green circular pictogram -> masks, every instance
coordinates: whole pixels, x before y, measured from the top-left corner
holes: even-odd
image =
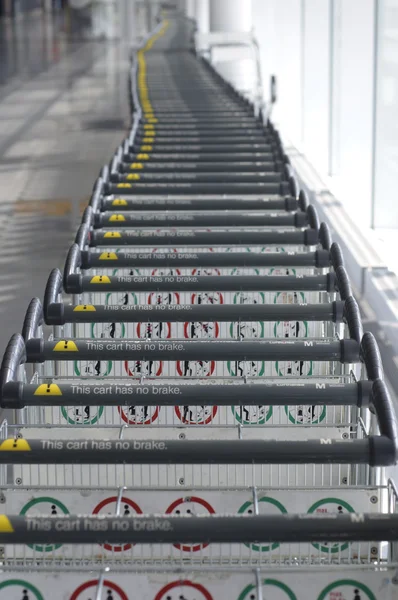
[[[317,600],[326,600],[329,593],[335,590],[339,587],[352,587],[355,594],[355,590],[359,590],[365,594],[367,598],[362,600],[377,600],[376,596],[373,593],[366,585],[360,582],[353,580],[346,579],[348,580],[341,580],[334,582],[329,585],[322,591]]]
[[[79,377],[83,376],[90,377],[104,377],[108,376],[111,372],[113,364],[112,361],[74,361],[74,370],[75,374]]]
[[[308,336],[308,322],[304,321],[295,322],[287,321],[276,321],[274,327],[274,337],[277,338],[307,338]],[[278,335],[278,328],[282,323],[282,325],[286,323],[292,323],[292,327],[294,331],[293,335]],[[300,332],[300,325],[305,326]],[[297,335],[301,333],[302,331],[304,335]]]
[[[283,514],[287,514],[287,510],[279,501],[266,496],[258,499],[258,504],[263,503],[268,504],[278,509],[279,512]],[[260,546],[256,544],[245,544],[245,546],[253,550],[262,552],[266,552],[271,551],[279,547],[280,543],[276,542],[270,545]],[[253,501],[247,501],[238,509],[238,514],[244,513],[249,507],[253,505]]]
[[[244,339],[254,339],[263,338],[265,329],[264,326],[264,322],[256,322],[234,322],[230,324],[229,332],[231,339],[237,340],[241,337]]]
[[[125,333],[126,329],[124,323],[116,322],[110,323],[91,323],[91,335],[92,339],[120,339],[125,337]],[[95,335],[97,326],[102,326],[102,331],[100,336]]]
[[[70,407],[66,407],[62,406],[61,411],[62,415],[67,422],[71,425],[93,425],[97,423],[103,414],[104,410],[104,406],[88,406]],[[72,417],[69,413],[70,409],[71,410],[75,411]],[[92,413],[92,409],[95,409]]]
[[[227,368],[230,375],[234,377],[255,376],[261,377],[264,373],[265,369],[265,363],[262,361],[246,361],[243,360],[239,361],[227,361]]]
[[[236,420],[240,423],[247,425],[261,425],[266,423],[271,417],[273,413],[273,406],[250,406],[231,406],[231,410]],[[255,408],[258,412],[257,418],[254,410]],[[242,414],[246,412],[246,415]]]
[[[318,424],[325,420],[327,412],[326,405],[318,406],[306,405],[302,405],[299,407],[294,407],[294,408],[286,406],[284,408],[286,414],[290,422],[296,425],[314,424]],[[309,410],[311,410],[311,420],[305,421],[305,410],[305,406],[309,415]],[[298,409],[297,411],[297,415],[293,416],[292,411],[293,413],[294,409]],[[320,412],[319,416],[315,414],[318,408]],[[302,411],[300,415],[300,410]]]
[[[20,587],[24,590],[31,592],[34,596],[34,600],[44,600],[44,598],[40,591],[37,588],[27,581],[15,579],[10,579],[0,583],[0,591],[6,588],[11,587]]]
[[[315,513],[319,507],[329,504],[337,505],[337,513],[343,513],[343,508],[349,513],[356,513],[353,507],[345,501],[338,498],[326,498],[320,500],[315,503],[309,508],[308,513],[309,514]],[[322,545],[322,543],[311,543],[314,547],[322,552],[332,554],[346,550],[349,546],[348,541],[341,544],[337,542],[330,546]],[[338,509],[341,508],[341,511]]]
[[[273,579],[263,579],[262,582],[262,586],[268,586],[276,588],[285,594],[286,600],[297,600],[296,596],[290,588],[285,584],[277,580]],[[252,596],[257,597],[253,594],[255,594],[257,589],[256,585],[250,584],[241,592],[237,600],[251,600]]]
[[[301,377],[312,376],[313,370],[313,361],[281,361],[283,362],[275,361],[275,368],[278,376],[283,377]],[[283,369],[288,371],[287,372],[283,372],[282,368]]]
[[[109,305],[126,306],[131,304],[138,305],[138,299],[136,293],[120,292],[109,292],[106,296],[105,303],[108,307]],[[130,298],[133,299],[131,303],[129,302]]]
[[[262,292],[237,292],[234,296],[233,300],[233,304],[265,304],[265,294]],[[242,298],[249,300],[248,302],[244,301],[242,303]],[[258,301],[254,301],[255,298],[258,298]]]
[[[54,498],[50,497],[40,497],[33,499],[29,502],[21,509],[20,514],[22,516],[26,515],[29,510],[33,507],[39,505],[37,504],[46,503],[51,505],[52,510],[51,514],[58,514],[56,510],[58,508],[62,514],[66,515],[70,514],[68,510],[64,504],[60,501]],[[63,544],[44,545],[34,545],[28,544],[28,547],[38,552],[51,552],[60,548]]]

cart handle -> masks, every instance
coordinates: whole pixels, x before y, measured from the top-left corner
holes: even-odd
[[[360,514],[354,513],[334,515],[308,514],[251,515],[209,515],[187,516],[143,514],[131,516],[65,515],[61,517],[50,515],[34,517],[35,527],[31,526],[32,517],[12,514],[0,515],[3,523],[9,525],[0,532],[0,544],[101,544],[133,544],[220,543],[283,543],[348,542],[395,542],[398,535],[398,514]],[[98,526],[99,519],[102,526]]]
[[[329,252],[332,244],[332,239],[329,227],[328,226],[325,222],[320,223],[319,232],[319,240],[321,247]]]
[[[83,250],[85,246],[89,244],[90,240],[90,230],[87,224],[82,224],[79,228],[76,235],[75,239],[75,243],[79,246],[80,250]]]
[[[33,298],[30,303],[26,312],[22,328],[22,337],[25,342],[29,340],[37,337],[37,332],[39,328],[44,324],[44,317],[42,304],[39,298]]]
[[[63,285],[61,272],[58,268],[54,268],[51,272],[46,285],[44,297],[44,305],[43,309],[45,322],[48,323],[49,321],[49,310],[51,306],[56,305],[63,306],[63,304],[59,302],[59,297],[62,293]]]
[[[372,333],[366,332],[363,337],[360,348],[360,359],[365,365],[368,376],[371,381],[384,380],[384,375],[381,357],[378,345],[375,338]]]
[[[330,248],[330,253],[331,263],[333,267],[335,270],[340,266],[345,266],[345,263],[343,253],[340,246],[336,242],[332,243],[332,244]]]
[[[9,382],[18,380],[18,370],[20,366],[26,362],[26,350],[24,340],[20,334],[14,334],[11,338],[6,348],[2,361],[0,369],[0,389]]]
[[[64,267],[63,282],[64,291],[68,294],[76,294],[81,293],[82,287],[82,275],[76,272],[81,268],[82,262],[82,257],[80,249],[77,244],[73,244],[70,248],[68,252]]]
[[[93,188],[93,192],[91,198],[89,202],[89,206],[91,206],[94,211],[94,212],[98,210],[101,205],[102,199],[103,182],[101,178],[98,178],[95,183]]]

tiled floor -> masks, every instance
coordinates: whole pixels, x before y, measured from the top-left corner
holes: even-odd
[[[80,209],[87,203],[94,182],[103,164],[109,161],[129,125],[127,94],[127,57],[116,42],[92,42],[65,35],[62,17],[46,18],[39,13],[14,23],[0,21],[0,326],[0,353],[14,331],[20,331],[26,307],[33,296],[42,297],[47,277],[53,267],[62,265],[76,228]]]

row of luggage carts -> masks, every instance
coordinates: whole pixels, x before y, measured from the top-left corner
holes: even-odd
[[[1,405],[10,417],[1,423],[0,468],[0,600],[308,600],[390,600],[398,597],[398,538],[397,489],[384,471],[397,461],[397,423],[375,339],[364,331],[340,249],[295,181],[278,133],[270,122],[255,117],[253,106],[191,50],[192,25],[179,14],[170,12],[133,58],[131,73],[132,129],[100,175],[63,269],[51,271],[43,298],[30,301],[21,332],[10,339],[0,370]]]

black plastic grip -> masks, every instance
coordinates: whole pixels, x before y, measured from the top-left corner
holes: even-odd
[[[297,202],[296,197],[292,195],[293,196],[286,196],[285,199],[285,210],[290,212],[291,211],[296,211],[297,209]]]
[[[309,225],[310,228],[315,230],[318,231],[320,226],[319,219],[317,212],[314,206],[313,205],[309,205],[306,211],[307,216]]]
[[[94,213],[98,211],[101,207],[102,197],[102,189],[103,187],[101,178],[98,178],[94,186],[92,195],[90,200],[89,203]]]
[[[310,246],[316,246],[318,242],[318,231],[315,229],[306,229],[304,232],[304,241],[305,245]]]
[[[342,300],[344,301],[353,296],[351,286],[346,270],[342,265],[335,270],[336,282],[336,287],[339,293]]]
[[[345,300],[344,307],[344,319],[348,327],[350,338],[360,344],[363,336],[363,329],[362,324],[361,317],[358,305],[356,301],[353,296],[351,296]]]
[[[290,176],[289,179],[289,191],[292,197],[296,199],[298,195],[298,188],[297,183],[294,177]]]
[[[76,235],[75,239],[75,243],[79,246],[80,250],[83,250],[85,246],[89,244],[90,240],[90,230],[88,226],[83,224],[79,228]]]
[[[372,389],[372,395],[373,403],[377,416],[381,436],[372,436],[369,438],[372,442],[371,452],[372,458],[372,464],[378,464],[395,465],[398,460],[398,430],[395,410],[385,382],[380,379],[376,379],[373,384]]]
[[[73,244],[70,248],[65,263],[63,277],[63,287],[66,294],[77,294],[81,293],[82,283],[82,274],[75,272],[81,267],[82,261],[81,252],[77,244]]]
[[[0,388],[2,389],[5,384],[9,382],[17,380],[18,370],[21,365],[26,362],[26,350],[24,340],[20,334],[14,334],[11,338],[6,348],[0,368]]]
[[[93,224],[94,216],[93,210],[91,206],[87,206],[83,213],[82,220],[82,225],[86,225],[90,228]]]
[[[301,190],[298,197],[298,201],[300,209],[301,210],[304,212],[306,212],[308,208],[309,204],[308,198],[306,192],[303,190]]]
[[[340,266],[345,266],[344,256],[340,247],[335,241],[331,246],[330,249],[330,257],[332,265],[335,270]]]
[[[38,328],[42,326],[44,322],[43,308],[40,299],[34,297],[29,304],[28,308],[25,315],[22,328],[22,337],[25,342],[32,338],[37,337],[37,332]]]
[[[59,302],[58,296],[62,293],[63,286],[62,275],[60,269],[53,269],[51,272],[46,285],[44,297],[44,304],[43,309],[45,322],[49,323],[48,319],[50,306]]]
[[[330,251],[331,246],[332,244],[332,240],[330,230],[328,226],[325,222],[322,222],[319,228],[319,242],[323,249]]]
[[[362,338],[360,352],[360,356],[361,360],[365,365],[369,380],[374,381],[378,379],[384,379],[384,375],[381,356],[378,345],[372,333],[366,332]]]

